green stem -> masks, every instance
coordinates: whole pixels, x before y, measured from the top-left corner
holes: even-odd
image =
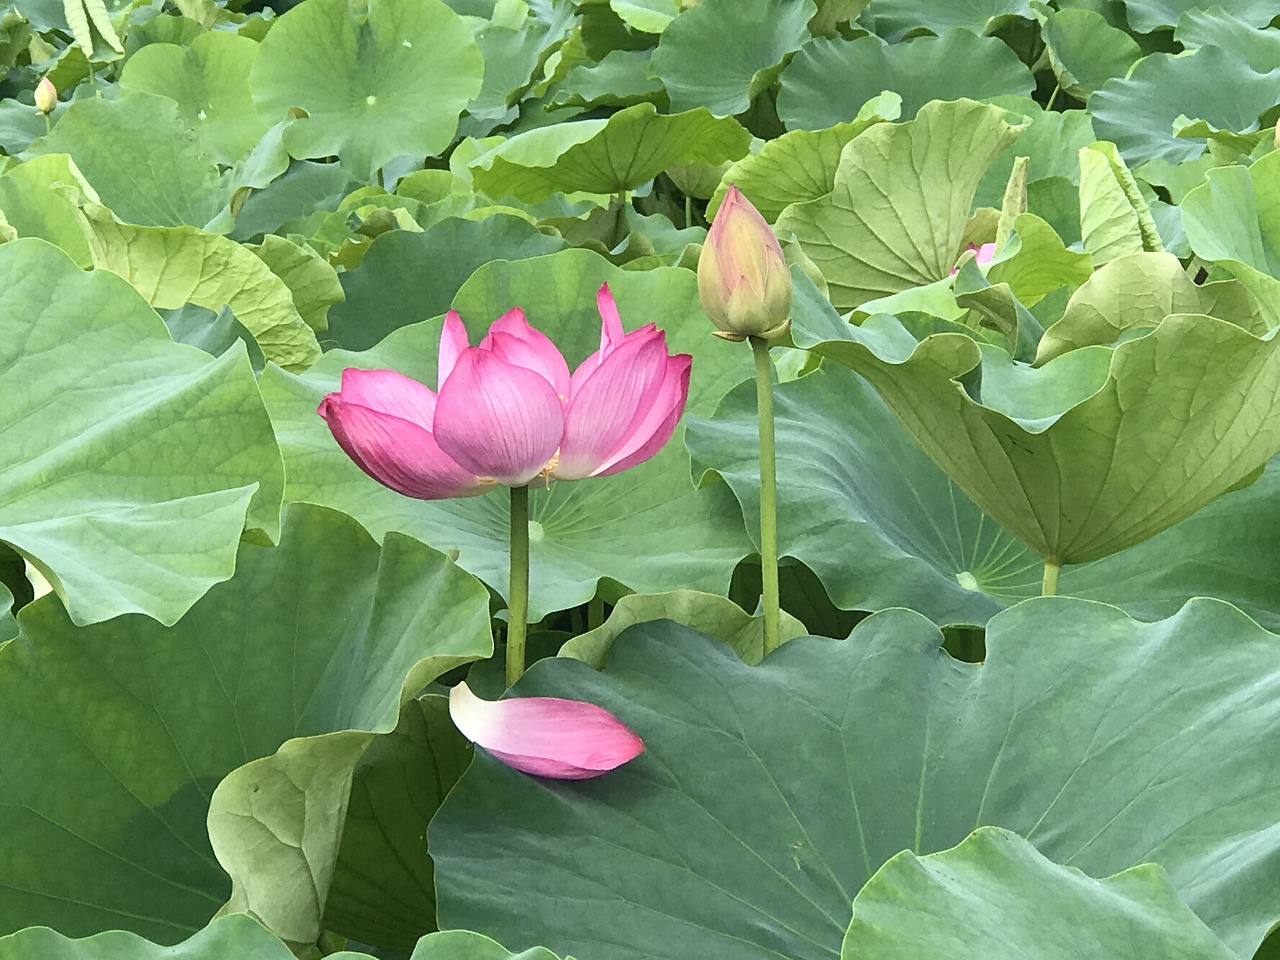
[[[510,580],[508,604],[508,627],[506,657],[506,681],[509,688],[523,675],[525,667],[525,652],[527,628],[529,570],[528,486],[511,487],[510,562]]]
[[[1048,112],[1052,111],[1056,99],[1061,89],[1060,83],[1055,85],[1050,97],[1045,107],[1045,111]]]
[[[51,130],[51,120],[49,114],[45,114],[44,119],[46,127],[46,136],[50,134]]]
[[[1041,596],[1052,596],[1057,595],[1059,573],[1061,569],[1061,564],[1046,559],[1044,563],[1044,569],[1042,581]]]
[[[769,355],[768,340],[753,336],[750,340],[755,362],[760,454],[760,541],[764,611],[764,654],[767,655],[779,646],[779,619],[780,613],[778,567],[776,504],[776,471],[775,438],[772,396],[773,367]]]
[[[686,195],[684,199],[684,219],[686,229],[693,226],[692,218],[693,214],[692,207],[692,196]]]

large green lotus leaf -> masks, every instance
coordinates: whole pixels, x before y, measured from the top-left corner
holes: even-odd
[[[479,752],[430,825],[442,925],[478,929],[515,947],[540,941],[556,951],[607,960],[635,957],[638,942],[649,958],[838,958],[854,897],[880,865],[904,849],[926,854],[957,844],[978,825],[997,825],[1021,833],[1055,862],[1101,877],[1149,860],[1163,866],[1180,896],[1228,947],[1248,957],[1276,918],[1275,883],[1280,880],[1280,839],[1270,805],[1257,800],[1280,789],[1280,767],[1269,760],[1272,739],[1280,732],[1280,640],[1225,603],[1195,599],[1172,619],[1141,625],[1113,607],[1065,598],[1044,598],[1001,612],[987,626],[985,664],[958,663],[940,649],[941,631],[918,613],[895,609],[865,619],[845,642],[803,637],[785,644],[758,666],[744,665],[726,645],[668,621],[638,625],[617,638],[604,674],[565,657],[540,661],[516,687],[517,695],[551,695],[591,701],[611,710],[645,739],[645,753],[606,777],[574,784],[526,777]]]
[[[243,241],[280,230],[286,223],[309,216],[318,211],[333,212],[342,200],[360,186],[341,165],[294,161],[286,173],[263,189],[252,191],[237,215],[231,237]]]
[[[586,61],[575,66],[557,89],[553,103],[557,106],[600,107],[628,107],[645,100],[660,105],[668,102],[665,88],[649,71],[652,50],[611,50],[600,62]]]
[[[649,462],[609,478],[563,483],[531,494],[531,620],[590,600],[601,577],[610,577],[638,592],[650,593],[683,587],[723,593],[736,563],[750,551],[737,506],[726,490],[692,488],[680,428],[661,454]],[[361,353],[331,351],[301,378],[269,368],[260,384],[287,462],[287,499],[324,503],[352,514],[378,538],[390,529],[405,532],[443,550],[458,549],[458,563],[505,596],[508,573],[509,505],[504,487],[481,497],[446,501],[416,501],[394,493],[365,476],[339,449],[315,410],[325,392],[337,389],[343,367],[393,368],[435,387],[439,319],[398,329],[372,349]],[[590,251],[568,250],[546,257],[486,264],[462,288],[454,299],[475,343],[493,320],[512,306],[522,306],[529,320],[557,343],[573,366],[598,347],[600,323],[594,293],[607,280],[628,329],[653,321],[666,329],[670,350],[694,355],[688,410],[709,414],[731,385],[750,377],[750,354],[709,335],[692,272],[677,268],[624,272]]]
[[[874,35],[853,40],[817,38],[802,47],[782,72],[777,107],[779,116],[789,128],[820,129],[854,118],[866,102],[887,89],[902,96],[902,117],[911,118],[929,101],[968,98],[979,100],[1006,94],[1029,94],[1035,85],[1030,72],[1007,45],[993,37],[980,37],[964,29],[954,29],[938,37],[921,37],[890,45]]]
[[[939,623],[985,623],[1008,599],[1021,598],[1039,577],[1039,560],[973,505],[922,452],[867,383],[852,372],[830,363],[818,371],[774,389],[779,488],[778,511],[779,551],[808,565],[821,579],[834,603],[843,609],[878,610],[900,605],[915,609]],[[689,419],[687,443],[697,467],[719,473],[739,499],[749,529],[758,542],[759,492],[754,388],[747,383],[727,395],[713,419]],[[673,618],[714,635],[704,624]]]
[[[1280,323],[1280,255],[1280,211],[1272,199],[1280,185],[1280,152],[1272,152],[1248,167],[1230,166],[1209,171],[1206,182],[1186,194],[1181,210],[1188,240],[1195,253],[1206,260],[1215,261],[1229,269],[1254,294],[1270,323]]]
[[[785,58],[810,39],[807,23],[817,10],[812,0],[704,0],[682,14],[665,28],[652,58],[652,73],[663,82],[675,111],[705,107],[718,116],[732,116],[746,111],[757,94],[774,82]]]
[[[288,127],[284,141],[290,155],[301,159],[337,155],[356,176],[369,182],[383,165],[400,155],[439,155],[451,144],[462,109],[481,90],[483,59],[467,24],[440,0],[369,0],[358,19],[351,0],[310,0],[281,15],[263,41],[249,79],[257,109],[266,123],[280,122],[293,107],[305,109],[307,118]]]
[[[1089,114],[1081,109],[1061,112],[1036,110],[1028,113],[1029,124],[1018,133],[1016,138],[996,159],[982,177],[975,202],[979,206],[1000,207],[1015,158],[1021,156],[1028,157],[1027,178],[1029,187],[1042,180],[1057,177],[1079,184],[1078,150],[1096,142]]]
[[[49,135],[31,144],[31,154],[67,153],[104,202],[121,220],[141,225],[211,227],[227,218],[232,182],[219,172],[217,160],[182,120],[177,103],[168,97],[143,92],[126,92],[113,101],[96,96],[74,101]]]
[[[666,27],[680,12],[678,0],[608,0],[609,5],[618,16],[631,27],[644,33],[661,34]]]
[[[269,233],[259,245],[245,245],[250,251],[267,265],[271,272],[281,279],[289,290],[295,309],[307,325],[314,330],[325,330],[328,326],[328,311],[332,305],[342,302],[345,296],[339,275],[330,264],[310,247]]]
[[[409,960],[558,960],[551,952],[541,947],[532,947],[517,954],[511,953],[496,942],[480,934],[459,930],[450,930],[428,935],[420,941]],[[336,960],[342,960],[346,957],[364,956],[343,953],[335,955]]]
[[[92,259],[78,207],[81,201],[98,202],[98,197],[69,156],[62,154],[48,154],[14,165],[0,175],[0,215],[20,236],[44,239],[62,248],[79,265],[87,269],[92,266]]]
[[[176,946],[160,946],[130,932],[116,930],[97,934],[81,939],[72,939],[46,927],[31,927],[6,937],[0,937],[0,960],[129,960],[295,960],[296,954],[255,920],[245,914],[233,914],[215,920]],[[418,944],[409,960],[557,960],[548,950],[536,948],[514,955],[489,938],[466,931],[450,931],[425,937]],[[334,960],[374,960],[368,954],[343,951],[327,955]]]
[[[0,960],[115,960],[229,960],[294,960],[294,956],[284,943],[251,918],[243,915],[234,915],[217,919],[176,946],[160,946],[130,932],[114,930],[74,940],[46,927],[31,927],[0,939]]]
[[[177,102],[179,115],[207,149],[225,166],[236,165],[266,134],[269,125],[259,117],[252,100],[249,76],[258,52],[258,44],[250,39],[220,29],[199,34],[187,47],[169,43],[156,43],[145,46],[128,60],[120,79],[121,90],[163,95]]]
[[[192,227],[146,227],[120,223],[102,206],[86,205],[83,212],[90,236],[90,250],[96,268],[118,274],[135,287],[153,307],[172,310],[191,302],[215,311],[226,305],[255,339],[265,358],[291,370],[304,370],[321,355],[314,331],[303,319],[294,304],[292,291],[264,260],[233,240]]]
[[[1258,129],[1259,115],[1280,101],[1280,64],[1264,74],[1255,71],[1237,55],[1214,46],[1203,46],[1193,52],[1178,55],[1157,53],[1140,60],[1126,77],[1109,80],[1090,97],[1089,106],[1098,136],[1115,143],[1126,160],[1135,165],[1158,157],[1173,164],[1200,156],[1207,141],[1202,137],[1175,137],[1172,126],[1179,116],[1205,121],[1216,128],[1240,133]]]
[[[734,118],[715,118],[705,107],[672,115],[658,114],[652,103],[641,103],[613,114],[608,120],[580,120],[539,128],[515,136],[480,158],[470,167],[475,187],[493,197],[512,196],[534,204],[558,193],[614,194],[635,189],[676,163],[717,164],[741,158],[747,151],[751,136]]]
[[[375,737],[355,767],[337,867],[331,884],[324,916],[325,928],[362,943],[409,952],[420,936],[435,930],[435,898],[432,864],[424,842],[427,825],[446,794],[471,760],[472,748],[451,723],[446,697],[428,696],[405,704],[395,732]]]
[[[867,102],[855,120],[817,131],[795,130],[765,142],[758,153],[751,153],[732,164],[724,174],[707,207],[707,218],[713,218],[729,185],[737,185],[768,221],[772,222],[792,203],[815,200],[828,194],[834,189],[836,173],[843,148],[848,142],[871,126],[885,120],[897,120],[901,112],[901,98],[896,94],[887,92]]]
[[[1108,80],[1125,76],[1134,63],[1144,55],[1142,49],[1130,35],[1114,27],[1097,11],[1083,8],[1071,8],[1055,11],[1037,2],[1036,14],[1054,73],[1062,90],[1083,102]]]
[[[219,838],[209,798],[220,780],[247,762],[281,751],[322,753],[327,743],[364,739],[393,728],[403,703],[440,672],[490,652],[487,591],[440,554],[407,537],[389,536],[381,550],[350,518],[319,507],[288,508],[279,547],[242,546],[233,580],[214,587],[171,629],[137,616],[76,629],[52,597],[31,603],[20,615],[21,636],[0,649],[0,741],[5,757],[0,789],[6,843],[1,854],[6,895],[0,902],[0,930],[42,922],[73,935],[119,926],[164,942],[174,942],[200,928],[227,898],[227,879],[211,852],[208,829]],[[332,871],[341,818],[317,801],[304,806],[310,833],[329,829],[329,844],[308,846],[316,874]],[[304,807],[276,807],[265,789],[254,812],[269,819],[280,832],[256,852],[266,860],[272,844],[287,844]],[[279,884],[271,908],[279,913],[295,901],[325,897],[305,872]],[[344,791],[352,773],[350,766],[333,780]]]
[[[1174,27],[1187,12],[1216,7],[1254,27],[1266,27],[1276,15],[1275,5],[1268,0],[1124,0],[1129,23],[1135,31],[1145,33],[1164,27]]]
[[[818,308],[794,313],[795,342],[854,368],[869,380],[924,449],[982,509],[1041,556],[1056,563],[1080,563],[1120,551],[1185,518],[1250,475],[1280,448],[1280,421],[1270,414],[1280,394],[1280,338],[1261,339],[1233,323],[1202,315],[1170,314],[1151,333],[1115,347],[1091,346],[1067,353],[1036,369],[1014,363],[999,347],[978,344],[963,333],[941,333],[916,341],[895,318],[882,314],[854,328],[813,298],[803,301]]]
[[[1031,213],[1020,213],[1013,219],[1007,244],[986,272],[991,284],[1008,284],[1013,296],[1026,306],[1033,306],[1048,294],[1064,286],[1076,287],[1090,278],[1092,270],[1092,260],[1088,253],[1080,253],[1067,249],[1063,241],[1048,223]]]
[[[854,899],[853,918],[840,954],[849,960],[932,960],[939,957],[980,955],[986,960],[1108,960],[1133,954],[1138,943],[1143,955],[1174,960],[1235,960],[1235,956],[1181,900],[1160,867],[1146,863],[1099,881],[1075,869],[1054,864],[1023,838],[1000,828],[981,827],[953,849],[921,857],[908,849],[889,859]]]
[[[449,217],[421,232],[390,231],[376,238],[357,269],[346,271],[341,278],[346,300],[331,310],[325,342],[350,350],[369,349],[397,328],[438,316],[447,310],[458,290],[479,267],[495,259],[514,260],[554,253],[566,245],[559,239],[543,234],[527,221],[507,214],[498,214],[476,221]]]
[[[834,603],[843,609],[872,611],[899,605],[915,609],[941,624],[983,623],[1003,606],[1040,593],[1041,559],[974,505],[924,453],[864,379],[834,363],[818,371],[774,389],[778,458],[780,552],[800,559],[819,576]],[[1192,596],[1212,596],[1231,601],[1272,631],[1280,628],[1280,606],[1271,585],[1280,574],[1280,555],[1274,548],[1272,532],[1280,521],[1280,461],[1273,460],[1258,482],[1223,496],[1197,513],[1143,543],[1100,560],[1064,569],[1059,585],[1060,593],[1117,604],[1141,620],[1169,616]],[[698,467],[712,469],[725,479],[738,498],[754,536],[759,512],[754,391],[749,384],[731,390],[711,420],[691,419],[686,440]],[[702,631],[721,635],[698,622]]]
[[[466,132],[472,135],[479,135],[497,125],[515,119],[517,112],[513,104],[528,87],[536,69],[546,58],[550,48],[564,39],[574,21],[574,10],[568,5],[540,5],[539,15],[514,17],[512,22],[492,22],[475,31],[475,39],[483,58],[483,81],[480,91],[467,105],[468,118]]]
[[[938,34],[958,27],[976,34],[990,33],[1002,21],[1011,18],[1031,19],[1031,10],[1027,0],[952,0],[944,4],[923,0],[878,0],[870,9],[875,32],[894,40],[906,32],[924,28]]]
[[[949,103],[935,102],[924,106],[914,120],[899,124],[877,124],[849,142],[843,150],[830,195],[790,206],[777,218],[778,235],[794,234],[826,279],[833,303],[841,310],[856,308],[866,301],[946,278],[961,251],[964,232],[977,184],[994,157],[1012,140],[1017,130],[1004,121],[1001,109],[964,100]]]
[[[1092,256],[1095,263],[1101,265],[1116,257],[1145,251],[1156,252],[1165,250],[1158,228],[1137,182],[1112,143],[1103,141],[1078,150],[1080,170],[1079,188],[1080,226],[1083,246]]]
[[[747,663],[759,663],[763,657],[763,619],[751,615],[727,597],[688,590],[679,590],[661,594],[633,594],[621,598],[604,624],[569,640],[560,648],[559,655],[573,657],[600,669],[604,668],[607,653],[614,640],[628,628],[638,623],[667,619],[683,624],[726,643]],[[806,634],[804,624],[785,611],[780,611],[780,636],[786,641]]]
[[[0,434],[0,536],[40,567],[78,624],[136,611],[172,624],[213,584],[232,575],[240,533],[246,526],[275,537],[283,479],[280,456],[243,348],[213,360],[201,351],[172,343],[161,320],[123,279],[104,271],[85,273],[58,249],[40,240],[23,239],[0,245],[0,375],[7,419]]]
[[[1215,46],[1232,51],[1234,55],[1241,56],[1255,71],[1264,72],[1280,64],[1280,31],[1259,29],[1240,17],[1224,11],[1220,5],[1214,4],[1207,9],[1194,7],[1181,17],[1174,37],[1188,49],[1195,49],[1202,46]]]
[[[1257,304],[1239,281],[1220,281],[1196,285],[1176,257],[1167,253],[1138,253],[1115,259],[1094,273],[1072,296],[1059,320],[1044,331],[1035,359],[1038,365],[1077,348],[1093,345],[1113,345],[1132,331],[1154,328],[1170,314],[1204,314],[1238,324],[1261,337],[1268,327],[1258,314]]]

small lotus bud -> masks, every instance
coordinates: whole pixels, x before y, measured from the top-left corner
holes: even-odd
[[[46,76],[40,80],[34,92],[34,102],[38,111],[45,115],[51,114],[58,104],[58,92],[55,86]]]
[[[698,262],[698,288],[703,309],[724,338],[741,340],[749,336],[772,338],[780,336],[787,330],[792,293],[792,281],[782,250],[769,224],[735,186],[730,186],[716,215]]]

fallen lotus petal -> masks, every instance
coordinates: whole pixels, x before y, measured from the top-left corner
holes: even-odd
[[[558,779],[588,779],[605,773],[636,757],[644,748],[640,738],[609,711],[592,703],[549,697],[511,698],[494,702],[477,698],[464,681],[451,688],[449,705],[452,721],[464,736],[512,768],[536,776]]]

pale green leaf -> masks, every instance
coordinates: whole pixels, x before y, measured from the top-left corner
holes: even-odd
[[[359,20],[350,0],[309,0],[281,15],[263,41],[249,81],[262,120],[273,125],[298,106],[308,115],[285,132],[285,143],[292,157],[312,158],[336,155],[355,176],[369,182],[383,165],[401,155],[435,156],[443,152],[452,141],[462,109],[480,90],[484,61],[466,23],[440,0],[369,0]]]
[[[1007,45],[993,37],[979,37],[959,27],[936,37],[919,37],[890,45],[874,35],[853,40],[818,38],[804,45],[782,72],[777,107],[779,116],[790,129],[822,129],[854,118],[865,103],[887,89],[902,96],[902,116],[910,120],[928,101],[967,98],[979,100],[1000,95],[1029,94],[1035,86],[1030,72]]]
[[[857,307],[866,301],[945,278],[961,253],[962,239],[974,193],[981,177],[995,156],[1012,140],[1016,132],[998,108],[963,100],[925,105],[914,120],[899,124],[877,124],[848,143],[843,149],[832,192],[825,197],[789,206],[778,218],[776,228],[780,236],[795,235],[828,282],[832,300],[841,311]]]
[[[78,624],[138,611],[172,624],[213,584],[230,577],[243,527],[276,536],[283,477],[278,450],[243,349],[233,350],[218,359],[171,341],[162,321],[124,280],[106,271],[84,272],[60,250],[40,240],[22,239],[0,245],[0,368],[7,420],[0,438],[0,536],[33,561],[46,576]]]
[[[1055,865],[1018,835],[995,827],[981,827],[953,849],[921,857],[908,849],[888,860],[854,899],[853,918],[840,952],[848,960],[924,960],[979,952],[985,960],[1108,960],[1133,955],[1134,947],[1165,960],[1234,960],[1235,956],[1179,898],[1163,869],[1151,863],[1097,881],[1077,869]]]
[[[129,59],[120,78],[121,89],[165,96],[177,102],[179,116],[205,147],[224,165],[235,165],[258,144],[270,126],[259,117],[252,100],[249,75],[258,53],[258,44],[248,38],[220,30],[201,33],[185,47],[169,43],[155,43],[145,46]]]
[[[633,594],[621,598],[603,625],[569,640],[560,648],[559,655],[582,660],[597,669],[604,669],[609,649],[617,637],[629,627],[639,623],[667,619],[683,624],[726,643],[747,663],[759,663],[763,657],[763,618],[752,616],[731,600],[721,596],[688,590],[678,590],[660,594]],[[780,611],[780,637],[783,642],[806,634],[805,625],[785,611]]]
[[[288,369],[303,370],[320,357],[320,349],[314,333],[295,309],[291,290],[263,259],[230,239],[189,227],[143,227],[120,223],[102,206],[85,206],[84,215],[91,233],[90,247],[95,267],[121,275],[143,294],[154,307],[169,309],[192,303],[214,310],[228,305],[240,323],[252,334],[266,358]]]
[[[751,135],[733,118],[714,118],[704,107],[678,114],[658,114],[653,104],[641,103],[613,114],[608,120],[579,120],[537,129],[514,136],[490,152],[481,155],[470,167],[476,188],[494,197],[510,195],[535,204],[557,193],[582,192],[607,195],[635,189],[676,163],[719,163],[740,158],[747,152]]]

